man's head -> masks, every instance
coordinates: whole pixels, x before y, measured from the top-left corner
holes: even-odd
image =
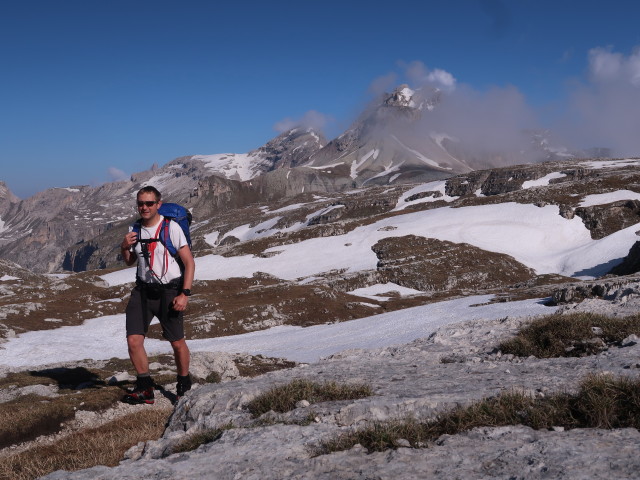
[[[155,198],[155,201],[160,202],[161,200],[161,194],[155,187],[151,186],[145,186],[138,191],[137,196],[138,200],[140,198],[141,194],[153,194]]]
[[[154,186],[146,186],[139,190],[137,194],[137,205],[138,211],[145,225],[153,225],[158,217],[158,209],[161,204],[161,194]]]

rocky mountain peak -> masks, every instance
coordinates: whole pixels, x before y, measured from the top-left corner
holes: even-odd
[[[284,132],[261,147],[251,152],[250,155],[263,158],[260,162],[260,169],[264,172],[275,170],[281,168],[293,168],[305,162],[315,153],[326,145],[327,141],[323,134],[310,127],[297,126]]]
[[[19,201],[19,198],[13,194],[5,182],[1,181],[0,182],[0,201],[5,200],[7,200],[13,203]]]
[[[420,111],[423,110],[433,110],[437,104],[441,101],[441,91],[435,88],[427,92],[424,88],[414,89],[410,88],[407,84],[400,84],[391,94],[384,94],[382,104],[387,107],[400,107],[408,108]]]
[[[21,200],[16,196],[14,195],[8,187],[5,182],[0,181],[0,214],[8,208],[12,204],[18,203]]]
[[[403,84],[399,86],[384,100],[384,104],[390,106],[408,107],[415,108],[418,106],[413,98],[416,92],[410,88],[407,84]]]

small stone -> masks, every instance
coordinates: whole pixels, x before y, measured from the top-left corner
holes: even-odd
[[[117,373],[108,379],[107,383],[110,385],[114,385],[120,382],[130,381],[135,380],[135,377],[131,375],[127,372],[119,372],[121,373]]]
[[[366,448],[360,444],[356,444],[349,450],[352,452],[357,453],[366,452]]]
[[[411,446],[410,442],[408,440],[404,439],[398,439],[397,441],[396,439],[395,445],[400,448],[410,448]]]
[[[558,432],[564,432],[565,430],[565,428],[561,426],[553,426],[552,429],[553,431]]]
[[[637,344],[640,340],[638,336],[634,334],[632,334],[622,340],[621,345],[624,347],[629,347]]]
[[[306,400],[301,400],[296,403],[296,408],[306,408],[310,406],[310,402]]]

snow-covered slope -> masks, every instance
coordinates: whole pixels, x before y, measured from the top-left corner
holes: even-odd
[[[192,161],[203,163],[207,172],[213,175],[218,175],[233,180],[246,181],[264,173],[281,168],[291,168],[306,160],[327,143],[322,135],[311,128],[293,128],[283,133],[259,148],[245,154],[232,154],[198,155],[191,157]]]

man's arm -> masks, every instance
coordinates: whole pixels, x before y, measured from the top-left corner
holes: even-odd
[[[183,289],[191,289],[194,277],[195,267],[195,262],[191,250],[187,245],[185,245],[178,250],[178,255],[184,265],[183,284]],[[188,297],[181,292],[173,301],[173,308],[177,311],[182,311],[186,309],[188,301]]]
[[[177,252],[184,266],[183,283],[183,288],[187,289],[191,289],[194,277],[195,269],[195,262],[191,250],[188,246],[184,246]]]
[[[133,232],[128,232],[130,233],[126,234],[121,244],[121,252],[123,259],[128,266],[132,265],[136,262],[137,258],[136,254],[131,251],[131,247],[137,242],[137,233]]]

